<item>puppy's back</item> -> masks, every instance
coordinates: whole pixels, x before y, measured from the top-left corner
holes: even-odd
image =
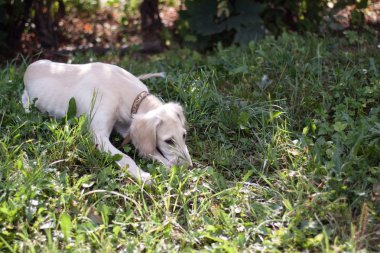
[[[94,79],[93,74],[91,76],[91,64],[85,64],[81,65],[77,64],[70,64],[58,63],[47,60],[39,60],[28,66],[24,75],[24,80],[25,90],[22,99],[24,107],[27,108],[27,104],[34,101],[37,108],[43,112],[47,112],[52,116],[59,118],[65,115],[68,105],[70,99],[74,97],[77,103],[77,108],[80,114],[88,111],[88,107],[90,104],[93,91],[93,82],[90,81],[86,82],[86,79]]]

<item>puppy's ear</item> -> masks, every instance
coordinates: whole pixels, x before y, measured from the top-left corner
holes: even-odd
[[[140,115],[136,114],[133,119],[130,128],[130,138],[133,144],[139,151],[141,155],[146,156],[154,153],[156,149],[156,136],[157,128],[161,121],[157,116],[153,115]]]
[[[186,123],[186,120],[184,115],[182,106],[180,104],[176,103],[168,103],[169,107],[170,105],[171,110],[173,110],[176,114],[180,120],[183,125],[187,124]]]

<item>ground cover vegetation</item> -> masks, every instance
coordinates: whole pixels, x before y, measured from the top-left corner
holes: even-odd
[[[28,59],[21,66],[9,62],[0,73],[0,252],[178,252],[202,251],[225,252],[349,252],[362,251],[375,252],[380,250],[380,71],[380,58],[374,36],[360,36],[354,31],[341,38],[323,38],[313,35],[284,34],[277,38],[268,37],[243,47],[216,47],[215,52],[205,55],[186,49],[173,50],[144,59],[136,59],[130,55],[120,58],[108,53],[100,58],[90,54],[73,56],[72,63],[95,61],[113,62],[136,74],[157,71],[167,71],[167,78],[146,81],[152,92],[166,101],[174,100],[184,105],[188,123],[188,145],[195,164],[194,169],[174,168],[168,173],[159,164],[139,159],[133,147],[128,145],[122,149],[137,160],[140,166],[154,175],[157,184],[149,188],[131,178],[124,169],[119,169],[113,161],[119,158],[97,151],[88,130],[88,120],[84,117],[55,120],[35,110],[26,115],[20,103],[23,86],[22,78]],[[121,142],[120,137],[115,135],[112,142]]]

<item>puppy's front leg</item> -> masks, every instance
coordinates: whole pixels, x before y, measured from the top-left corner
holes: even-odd
[[[128,168],[128,172],[135,178],[140,179],[144,182],[149,185],[151,184],[151,176],[149,173],[145,172],[138,167],[133,159],[120,151],[115,147],[112,144],[109,140],[109,137],[104,136],[95,134],[95,141],[97,145],[98,148],[103,151],[107,151],[113,155],[119,154],[123,157],[116,163],[122,168],[127,166]]]

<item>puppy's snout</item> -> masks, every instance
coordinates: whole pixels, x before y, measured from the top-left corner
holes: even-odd
[[[193,169],[193,164],[191,160],[192,159],[189,160],[185,163],[187,167],[189,170]]]
[[[177,162],[178,163],[176,164],[181,165],[188,168],[188,169],[192,169],[193,168],[193,164],[192,161],[188,161],[187,159],[179,159],[178,157]]]

